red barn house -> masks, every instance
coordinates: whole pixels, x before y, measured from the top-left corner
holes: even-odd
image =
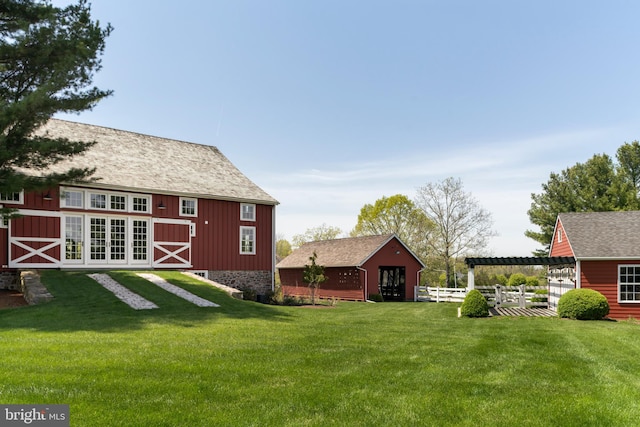
[[[284,295],[310,297],[310,291],[307,284],[302,282],[304,266],[310,264],[309,258],[316,252],[316,264],[323,266],[328,280],[320,285],[316,295],[322,298],[335,298],[349,300],[367,300],[371,294],[379,294],[387,301],[413,301],[414,286],[419,284],[419,274],[425,266],[396,235],[392,234],[310,242],[303,245],[277,264]]]
[[[615,319],[640,318],[640,231],[640,211],[562,213],[557,218],[554,235],[550,250],[550,256],[566,256],[575,258],[575,268],[564,271],[551,271],[550,284],[550,304],[555,308],[558,297],[569,289],[578,288],[591,288],[603,294],[608,300],[610,307],[610,317]]]
[[[101,127],[52,119],[41,131],[51,136],[83,141],[97,141],[88,151],[66,162],[51,167],[49,171],[64,170],[70,167],[96,167],[95,181],[81,184],[62,185],[43,192],[0,194],[0,204],[17,208],[22,217],[8,221],[0,221],[0,259],[2,271],[30,268],[91,269],[181,269],[193,271],[224,284],[238,288],[250,288],[261,294],[273,288],[275,209],[278,202],[246,177],[215,147],[184,142]],[[37,171],[25,170],[28,174],[37,175]]]

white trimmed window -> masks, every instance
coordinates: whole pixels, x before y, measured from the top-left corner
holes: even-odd
[[[619,265],[618,280],[619,302],[632,302],[636,303],[640,302],[640,265]]]
[[[89,193],[89,202],[88,204],[90,209],[107,209],[107,196],[106,194],[98,193]]]
[[[71,208],[78,208],[82,209],[84,206],[84,195],[83,191],[71,190],[63,190],[62,205],[62,207]]]
[[[240,226],[240,254],[256,254],[255,247],[255,227],[248,227]]]
[[[191,198],[186,198],[180,197],[180,216],[197,216],[197,199]]]
[[[256,204],[241,203],[240,206],[241,212],[240,219],[243,221],[255,221],[256,214],[255,212],[256,208]]]
[[[19,192],[1,193],[0,194],[0,202],[2,202],[8,204],[23,204],[24,194],[23,190]]]
[[[127,199],[125,195],[116,194],[112,194],[109,196],[110,200],[110,209],[113,210],[122,211],[126,211],[127,209],[127,205],[126,201]]]
[[[4,228],[8,228],[9,223],[9,219],[4,217],[0,216],[0,229]]]
[[[145,213],[149,212],[149,208],[150,204],[148,196],[132,196],[132,211],[134,212]]]

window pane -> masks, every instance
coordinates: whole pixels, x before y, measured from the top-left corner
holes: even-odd
[[[91,208],[102,209],[106,209],[106,195],[102,194],[91,194],[90,197],[90,204]]]
[[[126,200],[125,196],[115,195],[111,195],[110,198],[110,209],[115,210],[126,210]]]
[[[67,207],[72,207],[83,208],[83,193],[78,191],[64,191],[64,205]]]
[[[65,222],[65,260],[82,260],[82,236],[83,234],[82,229],[83,217],[66,217]]]
[[[138,212],[148,212],[148,201],[146,197],[133,197],[133,211]]]

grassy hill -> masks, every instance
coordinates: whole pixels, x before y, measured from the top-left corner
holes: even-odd
[[[42,280],[56,298],[49,304],[0,311],[0,351],[3,369],[0,374],[0,403],[69,403],[72,426],[411,426],[415,425],[498,426],[543,426],[636,425],[640,415],[640,327],[632,322],[582,322],[548,318],[517,318],[457,319],[455,304],[409,303],[364,304],[342,302],[331,308],[280,307],[230,299],[225,293],[175,272],[156,273],[193,293],[220,304],[217,308],[199,308],[128,272],[111,272],[112,276],[132,290],[157,304],[160,309],[134,311],[81,272],[45,271]]]

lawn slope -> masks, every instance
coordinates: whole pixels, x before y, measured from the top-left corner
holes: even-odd
[[[199,308],[159,288],[130,272],[111,272],[112,276],[135,292],[159,305],[160,309],[134,311],[81,272],[43,271],[43,281],[56,298],[46,305],[0,311],[0,347],[3,365],[0,375],[0,403],[69,403],[72,426],[380,426],[445,425],[468,426],[541,426],[638,425],[640,396],[639,325],[626,322],[582,322],[548,318],[457,319],[454,304],[406,303],[340,303],[334,308],[277,307],[230,299],[225,293],[175,272],[155,272],[177,286],[222,305],[216,308]]]

